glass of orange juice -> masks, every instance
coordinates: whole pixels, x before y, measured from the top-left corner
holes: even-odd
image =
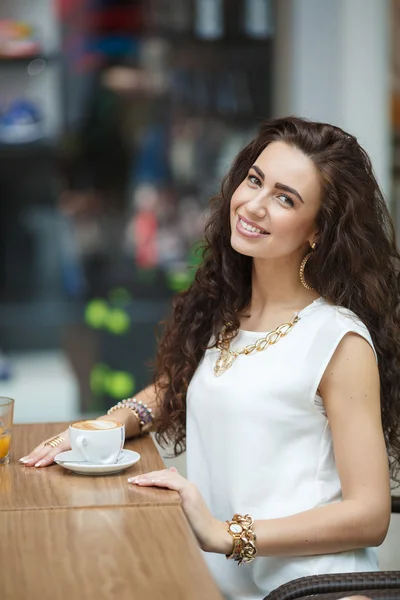
[[[0,396],[0,466],[9,462],[10,449],[12,428],[13,422],[14,400],[10,398]]]

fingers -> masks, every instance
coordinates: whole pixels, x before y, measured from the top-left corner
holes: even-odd
[[[176,468],[172,467],[172,468],[159,471],[155,471],[127,479],[129,483],[143,487],[149,486],[163,487],[180,492],[190,483],[179,474]]]
[[[45,446],[46,451],[44,449],[42,455],[38,456],[36,462],[32,460],[32,465],[25,464],[27,466],[42,467],[48,466],[53,463],[56,455],[63,451],[61,444],[55,448],[52,448],[48,446]],[[47,449],[50,448],[50,450]]]
[[[31,465],[31,463],[35,463],[43,456],[48,453],[48,447],[43,445],[45,444],[43,443],[42,443],[34,449],[30,454],[19,459],[20,462],[27,465]]]
[[[65,440],[54,448],[52,446],[46,445],[46,441],[40,444],[28,455],[19,459],[24,466],[33,467],[43,467],[52,464],[56,455],[66,450],[70,449],[70,446],[67,433],[63,432],[60,436]],[[49,438],[50,440],[54,438]]]
[[[176,482],[153,478],[148,480],[138,480],[136,481],[134,480],[128,482],[135,485],[137,485],[140,487],[157,487],[166,488],[171,490],[178,491],[176,484]]]
[[[139,485],[151,485],[162,480],[167,480],[169,473],[174,473],[171,471],[166,469],[164,470],[154,471],[134,477],[129,478],[127,482],[132,483]]]

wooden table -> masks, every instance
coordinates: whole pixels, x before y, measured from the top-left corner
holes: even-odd
[[[2,600],[32,599],[73,600],[80,598],[102,600],[173,600],[220,600],[220,595],[213,584],[180,508],[176,506],[151,507],[43,510],[39,511],[0,511],[1,542],[0,547],[0,587]]]
[[[75,598],[133,600],[223,600],[206,567],[194,537],[181,508],[178,495],[173,492],[148,488],[131,490],[126,481],[128,475],[164,467],[162,461],[150,437],[128,442],[126,446],[139,452],[142,457],[138,463],[120,475],[101,477],[76,476],[58,466],[41,469],[23,467],[16,461],[38,442],[65,428],[65,424],[15,425],[13,436],[13,459],[10,464],[0,468],[0,594],[1,600],[70,600]]]
[[[12,440],[12,460],[10,464],[2,468],[0,479],[0,510],[40,509],[82,507],[117,506],[139,506],[169,504],[180,506],[179,495],[174,491],[152,488],[142,488],[127,485],[127,477],[164,468],[163,462],[150,436],[127,441],[124,447],[138,452],[142,456],[140,461],[120,474],[104,477],[90,477],[75,474],[56,464],[44,469],[22,466],[17,460],[27,454],[44,439],[57,434],[68,426],[65,422],[56,424],[43,424],[15,425]]]

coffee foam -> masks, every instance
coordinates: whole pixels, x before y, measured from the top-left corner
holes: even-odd
[[[99,420],[87,420],[85,421],[81,421],[73,424],[72,427],[76,429],[80,429],[88,431],[97,431],[101,430],[101,431],[114,429],[122,426],[122,423],[117,421]]]

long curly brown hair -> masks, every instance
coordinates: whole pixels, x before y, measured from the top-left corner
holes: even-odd
[[[395,240],[395,231],[386,203],[374,175],[370,159],[353,136],[334,126],[293,117],[270,120],[262,125],[258,134],[237,156],[223,181],[220,194],[211,201],[212,212],[205,229],[205,241],[203,261],[190,288],[174,299],[171,319],[166,323],[159,345],[154,382],[158,391],[160,414],[157,425],[157,438],[162,443],[173,441],[176,456],[185,449],[186,401],[187,388],[212,338],[216,338],[224,324],[231,323],[227,332],[235,336],[240,326],[238,314],[250,303],[252,258],[235,252],[230,243],[230,200],[235,190],[246,177],[249,169],[266,146],[274,141],[283,141],[300,150],[311,159],[319,174],[322,186],[322,201],[317,220],[319,234],[317,249],[307,263],[306,280],[331,304],[351,309],[369,329],[378,356],[381,386],[381,405],[383,427],[390,460],[393,480],[398,480],[400,460],[400,364],[399,255]]]

